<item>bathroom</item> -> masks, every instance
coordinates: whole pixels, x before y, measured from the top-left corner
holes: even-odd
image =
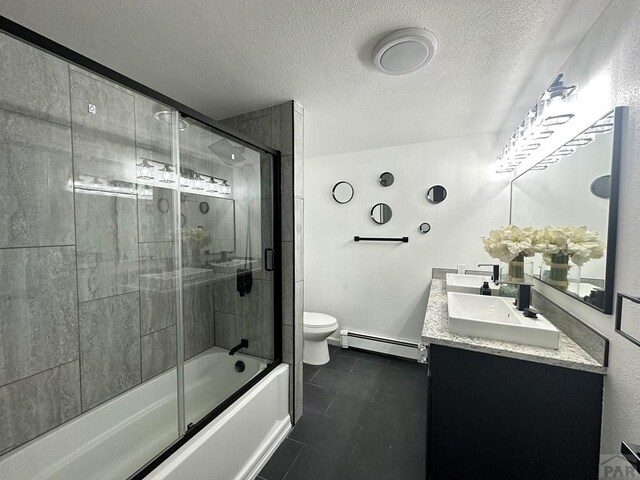
[[[0,479],[259,479],[638,478],[640,466],[640,300],[639,195],[640,7],[635,0],[560,0],[501,2],[345,2],[241,4],[227,0],[179,5],[166,2],[1,1],[0,8]],[[573,235],[583,248],[560,257],[552,248],[561,236]]]

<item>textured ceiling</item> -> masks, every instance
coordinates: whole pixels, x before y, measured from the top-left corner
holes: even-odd
[[[250,0],[152,0],[0,0],[0,13],[149,86],[217,119],[294,99],[305,107],[305,149],[308,157],[513,129],[610,0]],[[402,77],[385,76],[374,70],[369,59],[375,41],[394,29],[413,26],[429,28],[438,37],[437,55],[424,70]]]

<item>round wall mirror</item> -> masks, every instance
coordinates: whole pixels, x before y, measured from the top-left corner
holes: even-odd
[[[385,172],[379,176],[379,184],[384,187],[386,187],[391,186],[394,182],[394,175],[389,172]]]
[[[611,196],[611,175],[604,175],[597,178],[591,183],[590,188],[591,193],[597,197],[604,199],[609,199]]]
[[[372,208],[371,213],[371,217],[375,223],[380,224],[385,224],[391,220],[392,216],[392,210],[390,206],[384,203],[378,203]]]
[[[353,187],[347,182],[342,181],[336,184],[333,189],[332,192],[333,197],[336,202],[342,204],[348,203],[353,197],[354,193]]]
[[[420,233],[426,234],[427,233],[431,230],[431,227],[429,223],[425,222],[419,226],[419,229]]]
[[[447,194],[447,190],[443,186],[439,185],[435,185],[430,188],[427,193],[426,197],[429,202],[433,204],[438,204],[445,200]]]

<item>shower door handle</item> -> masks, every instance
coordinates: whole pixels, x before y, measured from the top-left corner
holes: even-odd
[[[271,248],[266,248],[264,252],[264,267],[265,271],[273,271],[274,267],[274,250]]]

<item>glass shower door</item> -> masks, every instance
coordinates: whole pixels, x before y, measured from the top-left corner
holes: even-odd
[[[180,171],[182,280],[185,416],[187,425],[199,421],[263,369],[274,356],[274,298],[272,221],[273,207],[271,183],[273,162],[270,156],[221,136],[213,129],[188,117],[182,120],[189,126],[179,132]]]

